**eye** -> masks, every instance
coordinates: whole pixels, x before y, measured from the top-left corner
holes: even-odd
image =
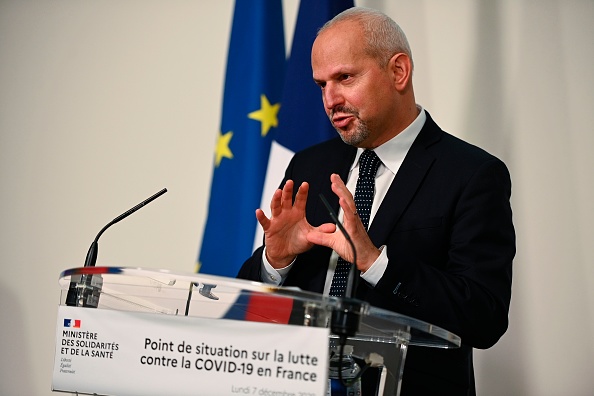
[[[350,79],[351,77],[351,75],[347,74],[342,74],[339,76],[339,80],[342,81],[344,81]]]

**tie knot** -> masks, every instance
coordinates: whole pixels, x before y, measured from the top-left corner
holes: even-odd
[[[374,151],[370,150],[365,150],[361,155],[359,161],[359,177],[368,177],[375,178],[376,173],[379,166],[381,162],[379,158]]]

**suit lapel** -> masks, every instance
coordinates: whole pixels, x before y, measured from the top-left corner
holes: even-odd
[[[421,185],[427,173],[431,167],[435,159],[427,150],[428,146],[433,144],[439,140],[442,132],[427,113],[427,119],[417,138],[411,147],[386,194],[370,226],[368,233],[375,245],[379,246],[383,244]]]

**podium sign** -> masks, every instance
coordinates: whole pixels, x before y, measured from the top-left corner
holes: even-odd
[[[234,394],[267,395],[272,394],[325,396],[328,364],[328,342],[329,332],[326,328],[166,315],[160,314],[60,306],[58,314],[53,381],[53,390],[92,394],[141,395],[229,395]]]
[[[256,395],[260,396],[281,395],[325,396],[330,353],[338,353],[336,336],[327,328],[335,313],[348,312],[359,329],[345,341],[354,348],[353,356],[361,367],[372,365],[362,372],[361,383],[366,395],[398,396],[408,347],[457,348],[462,343],[458,336],[431,324],[394,312],[374,307],[362,301],[350,301],[291,288],[275,287],[261,283],[202,274],[174,273],[164,270],[118,267],[83,267],[64,270],[59,277],[61,292],[56,333],[55,360],[52,385],[54,390],[93,395]]]

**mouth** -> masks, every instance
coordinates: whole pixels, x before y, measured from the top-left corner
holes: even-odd
[[[351,114],[345,114],[341,115],[333,115],[332,120],[332,124],[337,128],[346,128],[349,123],[355,118],[355,116]]]

